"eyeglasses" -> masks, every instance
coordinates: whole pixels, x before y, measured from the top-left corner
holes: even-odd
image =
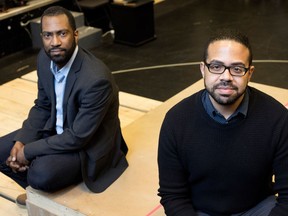
[[[242,66],[236,66],[238,65],[228,67],[222,64],[214,63],[209,64],[205,62],[204,63],[210,72],[214,74],[223,74],[226,69],[228,69],[229,72],[232,76],[236,76],[241,77],[245,75],[250,68],[250,66],[247,68],[246,68]]]

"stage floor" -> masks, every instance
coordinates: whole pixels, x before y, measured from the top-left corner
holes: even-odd
[[[108,65],[115,77],[120,89],[128,103],[123,108],[122,116],[126,116],[123,124],[127,125],[146,114],[123,109],[136,103],[141,105],[151,103],[152,110],[201,79],[199,68],[199,61],[201,61],[204,44],[210,33],[219,28],[226,27],[237,27],[247,33],[250,38],[254,52],[254,64],[256,69],[251,81],[257,86],[268,88],[272,94],[279,98],[284,105],[288,105],[288,93],[279,95],[274,87],[278,87],[283,92],[287,92],[288,86],[288,29],[283,27],[288,25],[288,2],[284,0],[272,1],[250,0],[243,1],[217,0],[167,0],[155,5],[155,28],[157,39],[138,47],[131,47],[113,43],[113,38],[109,33],[104,36],[101,45],[92,49],[91,52],[101,59]],[[28,49],[0,59],[1,73],[0,78],[2,101],[0,116],[1,121],[0,132],[3,135],[8,132],[19,127],[24,119],[36,93],[35,82],[23,82],[23,76],[29,76],[36,68],[36,62],[37,50]],[[7,214],[6,209],[14,211],[8,215],[27,215],[25,211],[20,210],[12,203],[0,197],[1,215]],[[9,189],[13,197],[23,191],[9,181],[1,179],[1,188]],[[17,97],[22,97],[21,104],[16,104]],[[10,117],[9,112],[15,115]],[[32,74],[32,79],[36,77]],[[18,110],[21,105],[22,109]],[[145,111],[149,112],[150,108]]]
[[[138,47],[132,47],[114,43],[110,33],[104,35],[101,45],[92,49],[92,53],[104,61],[115,75],[116,80],[121,91],[161,101],[165,101],[200,79],[199,62],[202,58],[204,44],[211,32],[218,28],[229,27],[238,28],[248,34],[254,51],[254,64],[256,69],[252,79],[253,82],[284,88],[288,88],[288,57],[288,28],[283,28],[288,25],[288,1],[282,0],[272,1],[250,0],[240,0],[236,1],[226,0],[165,0],[154,6],[155,16],[155,31],[157,39]],[[35,70],[37,51],[29,49],[0,59],[1,72],[0,83],[4,83]]]

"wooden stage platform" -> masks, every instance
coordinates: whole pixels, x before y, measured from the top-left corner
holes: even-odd
[[[11,81],[0,86],[0,137],[21,127],[23,121],[26,117],[31,106],[32,106],[37,94],[37,78],[36,71],[34,71],[17,79]],[[120,102],[119,115],[121,122],[121,128],[125,127],[148,112],[162,104],[162,102],[123,92],[119,92],[119,98]],[[13,181],[1,173],[0,174],[0,215],[7,215],[12,216],[16,215],[23,216],[28,215],[27,210],[20,208],[10,201],[2,197],[1,194],[10,199],[15,200],[19,194],[25,193],[25,191]]]
[[[163,103],[145,98],[120,92],[120,117],[122,124],[124,138],[126,140],[130,150],[127,156],[130,166],[117,181],[112,184],[107,190],[100,194],[90,193],[83,183],[76,186],[70,187],[54,193],[47,193],[35,190],[30,187],[27,188],[28,199],[27,204],[28,210],[19,208],[12,202],[0,197],[0,215],[29,215],[43,215],[47,216],[58,215],[67,215],[71,216],[78,215],[133,216],[164,216],[164,211],[159,202],[159,197],[157,196],[158,182],[157,155],[157,150],[159,131],[164,117],[166,113],[171,107],[184,98],[203,88],[203,80],[201,79],[176,95]],[[31,106],[36,95],[36,80],[35,71],[27,75],[0,86],[0,135],[4,135],[8,132],[20,127],[22,122],[26,117],[28,111]],[[273,96],[283,104],[288,106],[288,89],[283,89],[256,83],[249,84]],[[3,175],[0,175],[0,192],[14,199],[24,191],[12,181]]]

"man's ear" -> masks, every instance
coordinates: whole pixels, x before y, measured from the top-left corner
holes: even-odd
[[[203,78],[204,78],[205,70],[205,66],[204,62],[200,62],[200,70]]]
[[[254,72],[255,68],[254,66],[250,66],[250,68],[248,72],[247,71],[249,78],[248,76],[248,80],[249,82]]]
[[[73,34],[74,34],[74,36],[76,43],[78,43],[79,35],[79,34],[78,30],[75,30]]]

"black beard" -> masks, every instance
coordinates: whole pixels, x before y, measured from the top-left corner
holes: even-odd
[[[55,64],[60,65],[65,65],[69,60],[67,55],[51,55],[49,51],[48,57],[49,55],[49,57]]]
[[[70,59],[73,54],[73,53],[75,49],[76,45],[75,41],[74,41],[70,49],[58,48],[59,47],[52,48],[47,51],[45,50],[46,53],[49,58],[59,67],[59,66],[63,67]],[[64,54],[62,55],[51,55],[51,51],[54,49],[61,49],[59,50],[64,51]]]
[[[229,98],[227,95],[227,97],[224,95],[219,96],[214,93],[216,88],[217,89],[220,86],[228,86],[232,88],[238,92],[238,88],[234,86],[229,82],[224,81],[214,86],[213,87],[212,89],[208,89],[206,85],[205,83],[205,85],[206,89],[210,95],[218,104],[223,105],[231,105],[235,103],[245,92],[245,90],[242,92],[238,93],[234,96]],[[224,100],[220,97],[226,97],[226,100]]]

